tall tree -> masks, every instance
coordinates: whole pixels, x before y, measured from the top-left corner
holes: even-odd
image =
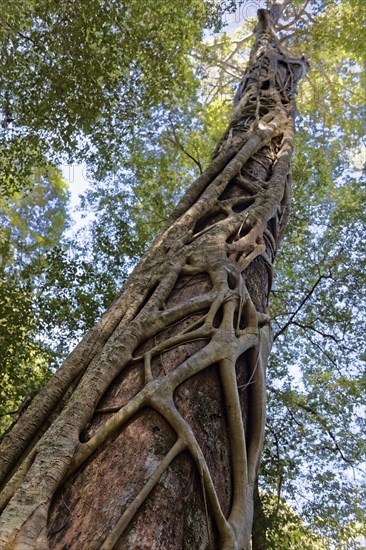
[[[196,547],[249,548],[252,531],[254,488],[262,448],[265,413],[265,372],[272,339],[267,304],[272,281],[273,261],[287,223],[291,180],[291,155],[293,150],[296,85],[307,68],[306,59],[294,57],[281,46],[272,24],[280,17],[282,3],[258,12],[256,39],[247,69],[236,94],[230,126],[217,147],[211,163],[189,189],[168,222],[129,279],[123,291],[98,324],[78,346],[2,442],[1,480],[5,483],[2,494],[1,541],[3,548],[57,548]]]

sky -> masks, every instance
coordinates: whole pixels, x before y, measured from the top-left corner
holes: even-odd
[[[229,35],[246,19],[250,17],[256,17],[257,10],[265,7],[266,2],[263,0],[259,1],[255,0],[246,0],[242,3],[236,2],[236,9],[234,13],[230,14],[225,14],[223,19],[227,26],[225,30]]]
[[[72,222],[71,232],[76,231],[82,224],[82,220],[81,213],[77,211],[80,201],[79,197],[87,188],[89,183],[86,176],[86,165],[79,165],[73,164],[71,165],[61,165],[60,168],[62,175],[68,184],[70,194],[69,211]]]

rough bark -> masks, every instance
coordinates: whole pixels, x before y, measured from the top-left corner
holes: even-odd
[[[0,547],[4,549],[51,549],[202,548],[249,549],[253,517],[253,492],[262,448],[265,417],[265,369],[271,346],[271,330],[267,307],[275,255],[287,222],[290,192],[290,163],[293,146],[296,84],[306,68],[305,60],[293,58],[279,46],[269,12],[260,9],[255,45],[235,98],[232,119],[210,165],[187,192],[172,217],[135,270],[122,293],[95,328],[83,340],[2,442],[0,473],[4,489],[1,495]]]

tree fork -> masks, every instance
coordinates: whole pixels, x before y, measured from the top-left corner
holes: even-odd
[[[217,147],[213,161],[183,197],[168,225],[159,235],[129,279],[122,294],[61,367],[2,442],[0,474],[4,488],[1,498],[0,546],[5,549],[217,548],[249,550],[253,518],[253,496],[263,440],[265,413],[265,369],[271,346],[271,332],[267,306],[276,252],[287,222],[290,192],[290,163],[293,150],[296,84],[307,68],[306,60],[292,57],[277,41],[270,12],[259,10],[256,39],[247,69],[236,94],[230,126]]]

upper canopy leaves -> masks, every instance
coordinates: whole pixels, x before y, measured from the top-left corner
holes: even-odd
[[[102,171],[114,168],[121,156],[121,148],[126,138],[140,128],[153,105],[173,103],[188,93],[193,84],[191,68],[187,62],[187,54],[200,39],[204,25],[218,26],[220,10],[212,0],[183,0],[177,3],[132,0],[128,2],[106,1],[75,2],[48,0],[35,1],[31,0],[10,1],[3,4],[0,18],[1,146],[3,157],[3,188],[10,184],[14,188],[24,184],[24,177],[29,177],[32,167],[42,164],[42,156],[83,160],[93,162],[94,168]]]

